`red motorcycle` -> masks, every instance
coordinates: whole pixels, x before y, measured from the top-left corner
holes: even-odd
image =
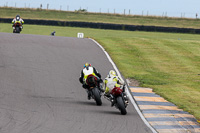
[[[102,105],[101,96],[101,92],[99,88],[99,85],[97,81],[98,80],[96,76],[95,78],[95,76],[91,74],[92,75],[88,75],[86,82],[89,87],[88,89],[88,93],[90,93],[91,97],[95,100],[97,105],[100,106]]]
[[[126,95],[122,92],[124,92],[124,87],[125,87],[124,85],[122,90],[120,87],[117,87],[113,88],[110,94],[111,99],[110,99],[113,105],[114,106],[118,109],[119,109],[122,115],[126,115],[127,113],[126,108],[128,105],[128,99],[127,95]]]
[[[13,33],[20,33],[22,29],[22,24],[20,22],[16,22],[13,26]]]

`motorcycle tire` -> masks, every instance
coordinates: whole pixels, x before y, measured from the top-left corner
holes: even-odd
[[[119,110],[120,110],[122,115],[126,115],[127,113],[124,102],[121,96],[119,96],[119,98],[118,96],[116,100]]]
[[[93,97],[94,95],[94,100],[95,100],[97,105],[100,106],[102,105],[101,97],[99,92],[98,88],[94,88],[93,90],[92,88]]]
[[[18,27],[16,27],[16,33],[20,33],[20,28]]]

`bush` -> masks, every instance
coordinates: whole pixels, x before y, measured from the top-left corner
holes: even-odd
[[[75,10],[75,12],[87,12],[87,10],[85,9],[78,9],[80,10]]]

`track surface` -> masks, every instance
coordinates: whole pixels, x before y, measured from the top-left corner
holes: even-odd
[[[150,133],[151,131],[143,122],[131,104],[127,107],[128,114],[125,116],[120,115],[119,111],[114,108],[110,107],[110,103],[106,100],[102,98],[103,104],[102,106],[96,106],[93,100],[87,100],[87,95],[78,80],[82,68],[85,62],[89,61],[101,74],[104,79],[110,69],[113,69],[102,50],[92,41],[88,39],[82,39],[62,37],[31,35],[0,33],[0,132],[5,133],[84,133]]]

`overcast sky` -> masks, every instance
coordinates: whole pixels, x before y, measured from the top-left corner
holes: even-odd
[[[196,13],[198,13],[200,18],[200,0],[0,0],[0,6],[4,6],[4,5],[16,7],[25,7],[38,8],[41,4],[43,5],[43,9],[47,8],[47,4],[49,4],[49,8],[51,9],[55,9],[60,10],[60,8],[63,10],[68,10],[72,11],[77,10],[81,8],[86,9],[90,12],[105,12],[114,13],[114,9],[116,13],[124,13],[124,8],[127,15],[128,14],[130,9],[130,13],[134,15],[155,15],[160,16],[165,15],[173,17],[179,17],[183,16],[193,18],[195,18]]]

